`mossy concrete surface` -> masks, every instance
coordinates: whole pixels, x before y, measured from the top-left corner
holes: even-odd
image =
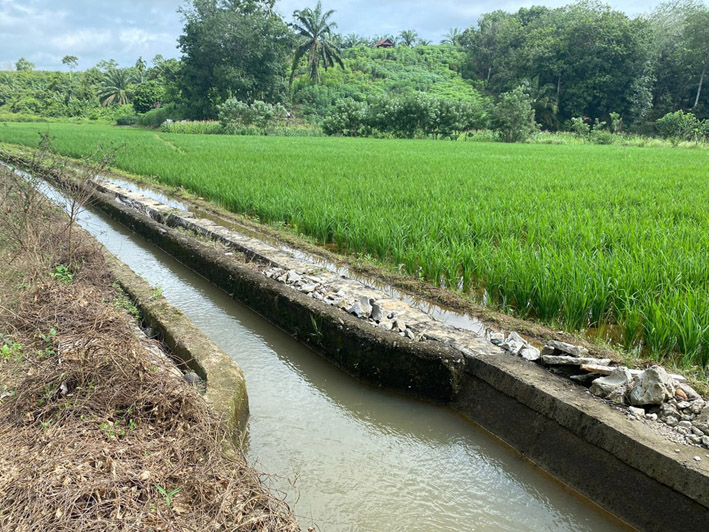
[[[159,332],[163,340],[171,350],[172,354],[187,365],[207,383],[205,399],[217,413],[225,416],[233,429],[239,434],[245,428],[249,412],[247,391],[245,378],[242,370],[236,363],[197,328],[193,324],[182,312],[173,306],[144,280],[109,252],[105,251],[107,263],[112,274],[120,286],[134,302],[147,325]]]

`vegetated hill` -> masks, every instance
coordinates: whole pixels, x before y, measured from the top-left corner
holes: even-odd
[[[425,92],[431,96],[455,100],[483,100],[482,96],[475,86],[475,82],[463,79],[458,71],[465,58],[465,53],[457,47],[445,45],[431,45],[433,46],[401,47],[386,49],[359,47],[343,50],[344,70],[339,67],[331,68],[322,73],[322,82],[314,86],[307,76],[301,75],[294,81],[292,89],[292,102],[295,108],[305,116],[315,118],[324,116],[338,99],[351,98],[357,101],[365,101],[381,95],[402,95],[418,92]]]

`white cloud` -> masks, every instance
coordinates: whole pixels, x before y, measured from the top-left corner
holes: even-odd
[[[72,31],[54,36],[49,41],[52,47],[57,50],[66,50],[74,55],[78,53],[89,51],[110,44],[112,40],[112,31],[104,29],[83,29],[76,31]]]

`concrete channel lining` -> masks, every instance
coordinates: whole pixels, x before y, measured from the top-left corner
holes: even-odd
[[[119,285],[128,295],[140,311],[143,319],[149,327],[158,332],[172,354],[198,374],[207,383],[205,399],[218,415],[224,416],[231,429],[238,435],[242,433],[248,420],[249,409],[245,378],[242,370],[232,359],[217,346],[180,311],[169,303],[164,297],[155,295],[155,290],[142,278],[104,248],[103,251],[109,270]]]
[[[285,253],[259,241],[253,248],[245,238],[211,222],[195,219],[191,213],[177,212],[112,184],[104,189],[102,208],[221,287],[358,378],[385,387],[452,404],[457,411],[492,431],[547,471],[633,525],[645,530],[706,530],[709,519],[709,459],[698,462],[693,457],[703,451],[683,446],[677,454],[674,445],[645,424],[629,422],[625,416],[571,383],[555,377],[539,367],[508,355],[487,341],[463,331],[450,332],[442,323],[434,326],[441,341],[416,341],[374,328],[367,323],[265,276],[256,268],[230,259],[222,250],[173,228],[185,228],[245,253],[253,261],[323,277],[316,265],[300,263]],[[672,507],[663,510],[651,500],[667,501]],[[314,334],[311,319],[318,323]]]
[[[469,335],[469,345],[461,349],[461,343],[442,325],[433,325],[438,333],[414,340],[378,329],[333,306],[317,301],[278,281],[266,277],[256,265],[235,261],[222,248],[177,228],[187,228],[201,236],[224,243],[229,231],[211,222],[197,223],[192,213],[178,212],[153,200],[104,184],[95,204],[106,213],[155,244],[339,366],[363,381],[433,400],[447,402],[466,417],[491,431],[551,474],[633,526],[645,530],[706,531],[709,527],[709,458],[702,459],[702,449],[672,444],[647,425],[628,421],[625,415],[568,381],[562,380],[537,366],[507,354],[484,339]],[[257,262],[263,249],[250,250],[243,243],[231,246]],[[267,257],[264,261],[268,266],[280,263]]]

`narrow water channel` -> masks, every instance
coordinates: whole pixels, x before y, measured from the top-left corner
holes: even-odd
[[[305,531],[310,525],[323,532],[358,531],[366,532],[423,531],[601,531],[626,529],[622,524],[553,480],[497,440],[447,409],[363,386],[152,245],[112,221],[91,212],[83,212],[79,222],[120,259],[155,286],[163,288],[163,294],[242,367],[246,375],[251,410],[247,456],[252,464],[272,476],[271,486],[285,492]]]

